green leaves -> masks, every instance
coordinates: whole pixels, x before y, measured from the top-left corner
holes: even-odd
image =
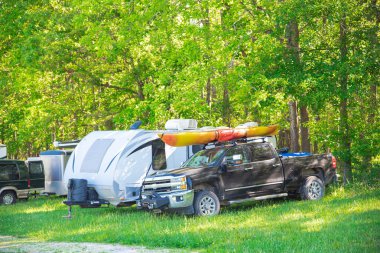
[[[379,76],[378,22],[375,16],[378,6],[362,1],[303,1],[299,0],[281,1],[144,1],[83,1],[5,1],[0,4],[0,140],[9,146],[10,157],[25,157],[51,147],[52,140],[77,139],[94,130],[127,129],[137,119],[142,120],[145,128],[162,128],[169,118],[196,118],[200,125],[236,125],[249,121],[258,121],[262,124],[279,123],[285,130],[288,126],[287,102],[291,98],[309,109],[311,138],[324,150],[340,151],[339,105],[342,97],[348,98],[348,118],[351,142],[355,164],[361,163],[368,154],[372,157],[378,155],[379,143],[375,141],[378,125],[377,94],[373,95]],[[288,23],[298,22],[299,34],[299,59],[290,56],[294,49],[287,46]],[[340,20],[346,14],[347,30],[347,55],[344,63],[340,57],[339,44]],[[348,74],[348,87],[346,95],[341,93],[339,78],[343,72]]]

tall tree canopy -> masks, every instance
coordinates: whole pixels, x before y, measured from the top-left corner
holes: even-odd
[[[200,125],[232,126],[249,121],[257,121],[261,124],[279,123],[282,127],[280,143],[288,146],[291,134],[294,150],[321,152],[332,151],[338,158],[347,178],[352,179],[352,172],[371,173],[380,149],[378,98],[377,91],[379,79],[379,31],[380,9],[376,0],[332,1],[296,0],[274,1],[259,0],[223,1],[211,0],[185,1],[163,0],[81,0],[65,1],[55,0],[21,1],[1,0],[0,8],[0,142],[7,144],[10,157],[24,158],[50,148],[53,141],[81,138],[93,130],[126,129],[137,119],[142,120],[146,129],[162,128],[168,118],[196,118]],[[301,134],[301,142],[294,134]]]

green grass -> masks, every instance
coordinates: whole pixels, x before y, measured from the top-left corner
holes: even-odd
[[[361,252],[380,252],[380,188],[376,186],[361,185],[357,184],[346,188],[337,187],[328,189],[325,198],[319,201],[276,200],[255,202],[243,205],[224,208],[219,216],[209,218],[205,217],[188,217],[176,215],[157,215],[137,210],[133,207],[127,208],[109,208],[87,209],[74,208],[74,219],[68,220],[63,218],[67,213],[67,209],[60,198],[46,198],[34,199],[11,206],[0,206],[0,234],[36,239],[40,241],[99,242],[139,245],[150,247],[179,248],[199,251],[218,252]]]

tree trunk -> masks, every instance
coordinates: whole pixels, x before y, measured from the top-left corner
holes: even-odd
[[[253,118],[254,122],[256,122],[260,125],[261,125],[261,121],[259,108],[255,106],[253,109]]]
[[[141,101],[145,100],[145,97],[143,91],[144,87],[144,83],[140,80],[139,79],[137,83],[138,85],[138,97],[140,101]]]
[[[211,104],[211,83],[210,78],[207,79],[206,90],[206,102],[209,107]]]
[[[297,112],[297,106],[296,102],[292,101],[291,101],[287,104],[289,105],[290,119],[290,148],[292,152],[299,152],[300,148],[299,143],[298,121]]]
[[[319,151],[318,142],[316,141],[314,141],[313,146],[313,153],[317,154]],[[315,118],[315,120],[317,123],[320,119],[319,115],[318,114]]]
[[[377,35],[379,31],[380,16],[380,12],[376,4],[377,0],[371,0],[371,12],[370,21],[375,20],[375,25],[373,30],[369,36],[369,39],[371,47],[371,51],[372,59],[369,59],[370,62],[376,62],[376,58],[379,54],[378,39]],[[369,111],[367,120],[369,127],[369,132],[371,129],[375,123],[376,113],[378,111],[377,98],[377,88],[379,84],[379,79],[377,74],[373,73],[370,77],[369,98],[368,105],[369,103]],[[368,173],[371,168],[371,160],[374,153],[374,147],[372,147],[363,155],[362,166],[364,168],[368,168]],[[364,137],[368,143],[368,137]]]
[[[344,184],[352,180],[351,150],[350,127],[349,129],[348,118],[348,72],[346,64],[347,64],[347,55],[348,51],[347,46],[347,32],[346,17],[344,16],[340,22],[340,34],[339,38],[340,50],[340,56],[341,68],[339,80],[340,86],[340,134],[341,138],[340,142],[341,160],[342,165],[343,169],[343,178]]]
[[[287,56],[289,63],[289,67],[290,65],[295,72],[301,71],[300,59],[299,36],[298,22],[294,19],[287,25],[286,29],[286,33],[288,54]],[[300,152],[299,137],[299,132],[297,110],[297,101],[291,101],[287,104],[289,105],[290,119],[290,150],[293,152]]]
[[[311,146],[309,136],[309,130],[307,126],[307,125],[309,121],[309,117],[308,113],[307,108],[306,106],[301,106],[300,109],[300,122],[301,140],[301,150],[304,152],[311,152]]]
[[[292,20],[287,26],[286,29],[287,47],[289,51],[290,54],[290,58],[295,61],[294,62],[296,65],[296,67],[300,67],[300,56],[299,37],[299,33],[298,24],[296,20]]]
[[[290,145],[289,130],[284,129],[279,131],[278,148],[283,148],[288,147],[289,149]]]
[[[211,51],[210,48],[210,16],[208,4],[207,5],[205,10],[206,16],[201,22],[205,28],[205,37],[206,49],[205,62],[208,73],[208,76],[206,86],[206,102],[209,107],[211,106],[212,100],[212,89],[211,78],[209,62],[210,60],[210,55],[209,55]]]
[[[222,114],[224,124],[225,124],[230,127],[231,125],[231,118],[230,101],[229,96],[228,83],[226,83],[224,84],[223,101],[223,105],[222,109],[223,115]]]

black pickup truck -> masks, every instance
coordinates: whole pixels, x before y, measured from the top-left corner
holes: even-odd
[[[324,197],[325,185],[333,182],[336,177],[336,159],[331,155],[312,155],[301,157],[282,157],[269,142],[251,142],[219,146],[203,150],[197,153],[184,163],[180,168],[164,173],[159,172],[147,177],[143,184],[141,198],[137,202],[138,209],[149,209],[157,212],[166,211],[179,212],[187,214],[206,215],[215,215],[219,213],[221,205],[228,205],[248,201],[290,196],[291,195],[299,196],[303,199],[316,200]]]

